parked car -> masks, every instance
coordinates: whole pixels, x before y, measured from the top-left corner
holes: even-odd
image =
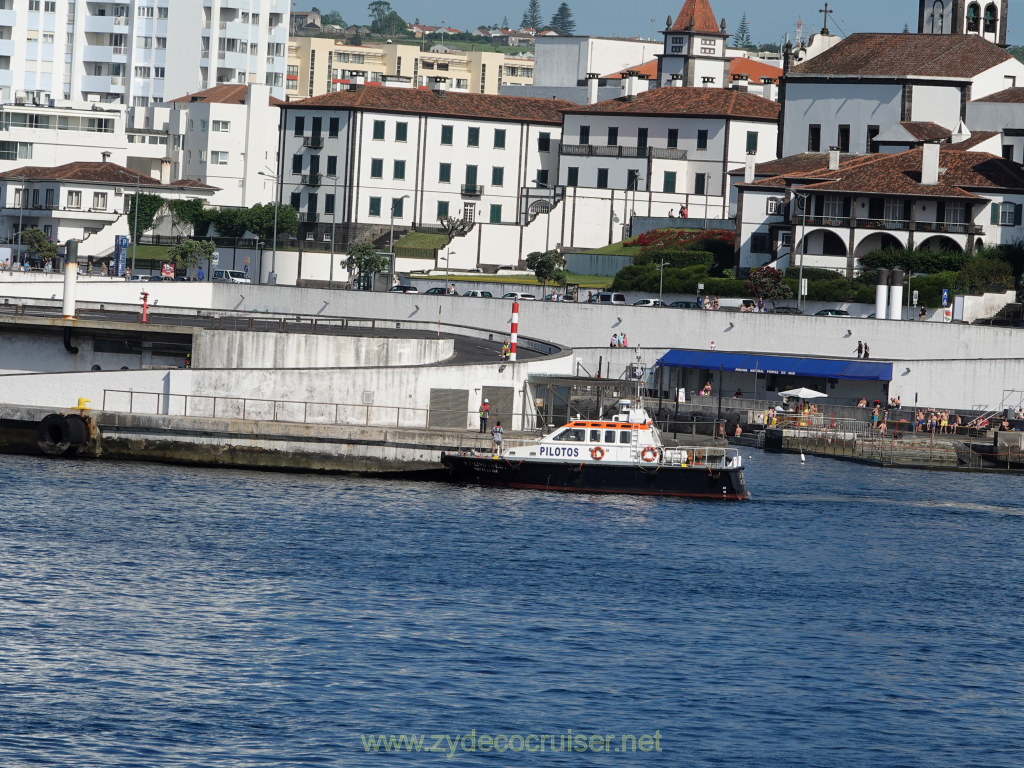
[[[639,299],[633,303],[633,306],[656,307],[664,307],[669,306],[664,301],[656,299]]]
[[[668,305],[670,308],[689,309],[702,309],[699,303],[695,301],[682,300],[673,302]]]
[[[588,299],[588,303],[594,304],[615,305],[626,305],[626,300],[625,295],[621,293],[607,292],[599,292],[594,294]]]
[[[395,285],[390,288],[388,292],[405,293],[410,293],[414,294],[419,293],[418,288],[414,286],[408,285],[403,285]]]
[[[213,272],[212,281],[224,283],[251,283],[250,279],[243,271],[220,269],[215,269]]]
[[[829,308],[820,310],[815,313],[816,316],[838,316],[849,317],[850,315],[847,310],[837,309],[833,309]]]
[[[536,296],[534,295],[515,292],[510,292],[503,295],[502,298],[517,301],[531,301],[536,300]]]
[[[493,298],[492,293],[488,291],[473,290],[469,290],[462,294],[465,297],[488,298]]]
[[[799,308],[787,306],[778,306],[780,307],[769,308],[765,311],[768,313],[786,315],[801,315],[804,313]]]
[[[435,286],[425,291],[424,295],[443,295],[447,294],[447,288]]]

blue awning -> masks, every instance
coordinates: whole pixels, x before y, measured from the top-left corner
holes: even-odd
[[[892,381],[892,364],[849,360],[779,356],[775,355],[686,350],[671,350],[658,361],[658,366],[708,370],[722,370],[746,373],[767,373],[780,375],[866,381],[874,380]]]

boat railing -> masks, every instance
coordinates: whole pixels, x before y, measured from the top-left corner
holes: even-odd
[[[742,467],[741,456],[738,449],[722,447],[680,446],[679,447],[663,448],[661,457],[660,466],[684,466],[695,467],[705,466],[711,470]]]

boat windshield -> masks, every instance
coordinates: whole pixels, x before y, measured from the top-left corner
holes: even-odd
[[[563,441],[584,442],[586,439],[586,433],[584,429],[568,428],[555,434],[552,439],[555,441]]]

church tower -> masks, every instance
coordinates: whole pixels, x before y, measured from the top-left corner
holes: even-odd
[[[673,84],[688,87],[728,87],[729,62],[726,55],[726,42],[729,36],[725,31],[725,22],[718,24],[708,0],[687,0],[674,23],[662,32],[665,36],[664,52],[658,55],[658,84],[662,86]]]
[[[997,45],[1006,46],[1007,19],[1009,0],[920,0],[919,34],[976,34]]]

